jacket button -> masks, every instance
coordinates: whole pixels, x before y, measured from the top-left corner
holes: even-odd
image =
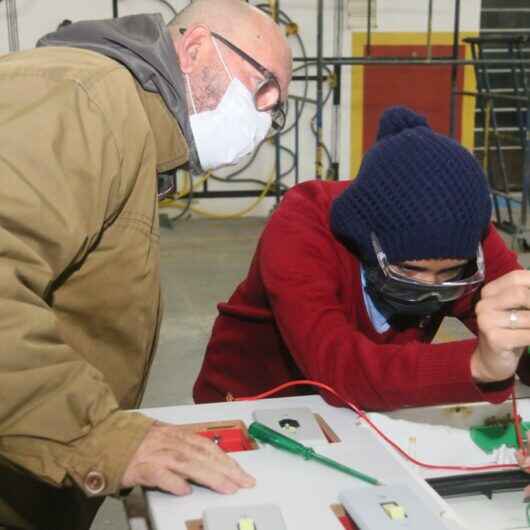
[[[101,493],[105,490],[106,486],[106,482],[105,478],[103,474],[97,471],[90,471],[86,476],[84,481],[84,485],[86,490],[88,494],[93,495],[97,495]]]

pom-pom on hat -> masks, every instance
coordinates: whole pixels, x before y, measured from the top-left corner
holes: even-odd
[[[404,107],[394,107],[386,110],[380,120],[377,142],[364,156],[357,178],[334,202],[331,209],[331,228],[335,236],[351,247],[365,263],[374,263],[376,259],[372,248],[371,233],[375,232],[390,263],[399,263],[403,261],[429,259],[470,259],[476,256],[479,243],[484,236],[491,218],[491,201],[485,176],[477,161],[469,151],[453,140],[432,130],[425,118]]]

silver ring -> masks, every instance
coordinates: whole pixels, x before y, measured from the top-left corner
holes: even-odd
[[[515,329],[517,328],[518,316],[517,312],[515,309],[511,309],[509,313],[509,325],[510,329]]]

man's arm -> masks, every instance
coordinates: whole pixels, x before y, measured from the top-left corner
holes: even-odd
[[[0,128],[0,169],[4,183],[0,195],[0,334],[0,455],[43,480],[57,486],[77,485],[88,495],[114,494],[124,487],[141,484],[164,488],[177,494],[190,491],[185,479],[191,479],[225,492],[233,491],[242,485],[252,485],[252,480],[214,444],[180,427],[156,424],[141,414],[119,411],[117,402],[103,375],[86,360],[82,352],[75,351],[62,339],[53,306],[54,284],[79,265],[124,200],[129,186],[120,180],[124,145],[133,151],[126,156],[141,156],[141,149],[121,141],[111,128],[101,107],[101,95],[107,97],[109,106],[126,106],[126,97],[135,97],[135,90],[125,90],[118,77],[129,74],[117,72],[114,81],[94,88],[100,100],[72,81],[25,76],[3,83]],[[123,130],[127,131],[127,114],[123,112]]]
[[[9,460],[54,485],[75,482],[88,493],[118,492],[125,467],[153,422],[140,415],[119,412],[115,397],[101,374],[63,340],[53,308],[53,294],[55,282],[79,265],[99,236],[105,222],[124,199],[119,193],[121,156],[116,140],[95,100],[73,81],[47,79],[36,76],[9,80],[3,84],[3,102],[0,132],[0,167],[3,183],[0,200],[0,321],[2,342],[0,360],[0,453]],[[103,480],[89,480],[96,472]]]

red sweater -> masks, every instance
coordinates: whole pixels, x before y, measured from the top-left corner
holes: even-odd
[[[304,378],[325,382],[366,410],[387,410],[401,407],[488,400],[494,404],[509,397],[514,380],[479,387],[473,382],[470,370],[470,358],[477,345],[477,339],[430,344],[444,316],[438,315],[428,322],[402,331],[391,329],[379,335],[368,317],[363,298],[359,260],[340,243],[330,231],[329,218],[332,200],[344,190],[348,182],[310,181],[294,187],[285,197],[264,230],[246,278],[238,287],[227,303],[221,303],[201,370],[194,387],[194,398],[197,403],[225,400],[228,393],[236,397],[255,395],[287,381]],[[492,226],[483,244],[488,282],[512,270],[520,268],[514,253],[510,252]],[[472,295],[458,301],[449,308],[447,314],[458,318],[476,334]],[[301,392],[299,388],[281,395],[290,395]],[[324,393],[326,400],[337,404]]]

